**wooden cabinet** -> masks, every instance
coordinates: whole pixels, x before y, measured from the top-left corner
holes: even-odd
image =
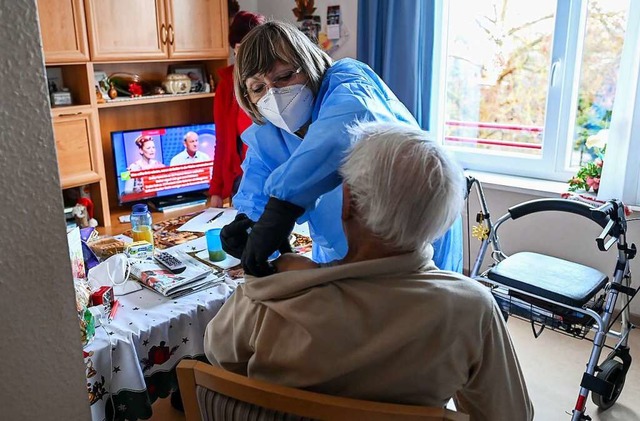
[[[90,185],[94,204],[95,216],[101,224],[107,225],[111,223],[104,167],[104,161],[101,146],[97,111],[89,106],[73,106],[52,109],[53,126],[61,185],[62,189]]]
[[[74,107],[70,109],[57,108],[53,112],[53,125],[57,151],[57,156],[62,188],[68,188],[98,182],[103,176],[103,164],[100,143],[95,141],[99,137],[97,127],[96,112],[89,107]]]
[[[89,60],[89,51],[87,41],[84,6],[81,0],[38,0],[38,8],[41,33],[46,64],[52,64],[76,62],[85,62]]]
[[[228,55],[227,36],[226,1],[220,0],[113,0],[85,0],[89,32],[89,41],[92,61],[138,61],[142,60],[223,58]]]
[[[94,204],[94,216],[102,227],[108,228],[112,223],[111,213],[118,214],[124,210],[119,206],[115,182],[116,178],[111,147],[111,132],[155,127],[212,122],[214,93],[195,93],[180,95],[153,95],[102,103],[97,100],[94,73],[99,70],[109,75],[116,73],[135,73],[151,85],[159,85],[166,75],[170,64],[185,65],[190,60],[200,60],[209,74],[216,75],[216,70],[227,65],[228,50],[227,33],[228,29],[226,0],[37,0],[47,67],[60,78],[59,83],[70,91],[74,105],[56,107],[51,110],[62,190],[87,186]]]
[[[212,0],[166,0],[169,32],[169,57],[174,59],[228,57],[229,52],[228,41],[228,30],[226,1]]]

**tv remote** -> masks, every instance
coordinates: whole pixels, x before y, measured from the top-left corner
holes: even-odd
[[[181,261],[170,253],[161,251],[162,252],[157,252],[154,256],[156,260],[168,269],[173,273],[177,274],[181,273],[186,270],[186,265]]]

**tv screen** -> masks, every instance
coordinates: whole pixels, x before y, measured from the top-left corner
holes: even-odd
[[[117,181],[117,191],[120,204],[149,200],[176,197],[182,197],[186,194],[206,191],[209,187],[209,182],[212,175],[215,149],[215,127],[213,123],[111,132],[111,136]]]

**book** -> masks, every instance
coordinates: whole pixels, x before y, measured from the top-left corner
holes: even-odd
[[[179,274],[175,274],[155,261],[147,260],[137,260],[131,266],[131,275],[145,287],[166,297],[170,298],[174,298],[198,291],[223,282],[225,276],[220,272],[214,272],[210,267],[198,262],[185,253],[176,253],[176,257],[185,263],[186,269]]]

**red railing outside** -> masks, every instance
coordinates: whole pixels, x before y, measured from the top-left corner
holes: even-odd
[[[508,124],[481,122],[463,121],[450,120],[445,122],[445,125],[453,128],[458,127],[484,129],[491,129],[500,130],[506,132],[530,133],[533,137],[541,136],[543,132],[543,127],[539,126]],[[521,142],[509,140],[492,139],[472,137],[445,135],[445,141],[450,142],[478,145],[495,146],[531,150],[542,150],[541,138],[540,143],[526,142]]]

